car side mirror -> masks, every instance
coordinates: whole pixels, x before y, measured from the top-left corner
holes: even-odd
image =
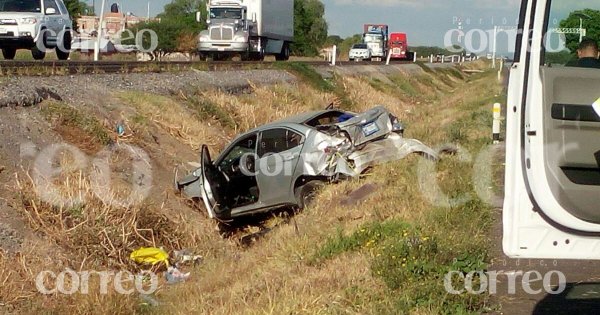
[[[47,8],[45,12],[45,14],[50,15],[56,14],[56,9],[52,8]]]
[[[197,11],[196,14],[196,20],[199,24],[202,20],[202,15],[200,11]]]

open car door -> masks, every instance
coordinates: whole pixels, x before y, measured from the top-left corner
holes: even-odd
[[[201,192],[203,201],[207,209],[210,218],[220,217],[228,210],[226,206],[225,194],[227,185],[227,181],[221,172],[213,165],[207,145],[202,145],[201,152],[201,172],[203,183]]]
[[[566,0],[524,0],[520,19],[522,34],[517,40],[517,50],[509,84],[507,115],[505,194],[503,214],[503,246],[505,254],[514,258],[567,259],[600,259],[600,166],[598,161],[600,154],[600,118],[593,108],[593,104],[600,98],[600,68],[587,68],[574,57],[574,66],[553,63],[552,55],[545,46],[562,42],[572,49],[579,45],[579,35],[566,37],[554,28],[552,21],[561,21],[588,8],[591,2],[581,2]],[[589,9],[600,10],[600,3]]]

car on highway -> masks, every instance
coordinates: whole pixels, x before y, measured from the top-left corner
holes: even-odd
[[[334,182],[360,175],[374,164],[400,159],[412,153],[419,153],[429,157],[437,158],[436,152],[417,140],[402,137],[403,128],[398,119],[381,105],[361,114],[357,114],[336,109],[329,109],[305,113],[261,126],[240,135],[213,160],[206,145],[202,146],[200,163],[195,171],[174,183],[177,190],[190,199],[202,201],[210,218],[225,220],[284,207],[303,208],[310,201],[315,190],[324,183]]]
[[[34,60],[44,60],[48,49],[56,49],[57,58],[64,61],[69,57],[71,45],[73,24],[66,6],[62,0],[0,0],[0,46],[4,59],[10,60],[14,59],[18,49],[30,49]]]
[[[349,60],[351,61],[370,60],[371,58],[371,52],[367,45],[368,44],[360,43],[358,44],[354,44],[351,48],[349,52]]]

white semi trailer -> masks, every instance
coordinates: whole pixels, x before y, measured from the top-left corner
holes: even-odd
[[[275,55],[277,60],[288,60],[290,53],[290,44],[294,38],[294,0],[209,0],[207,4],[207,14],[206,21],[209,28],[201,32],[199,38],[198,49],[201,55],[211,59],[223,59],[239,54],[243,60],[263,60],[265,55]],[[202,16],[199,12],[196,20],[201,21]]]

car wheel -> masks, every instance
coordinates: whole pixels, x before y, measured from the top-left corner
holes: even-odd
[[[286,41],[283,45],[281,53],[276,55],[276,60],[279,61],[285,61],[289,60],[290,53],[290,49],[288,44]]]
[[[34,60],[42,60],[45,58],[46,52],[41,50],[36,46],[34,46],[31,51],[32,52],[32,56]]]
[[[48,31],[47,29],[43,29],[42,31],[41,38],[37,40],[41,40],[41,44],[40,42],[35,43],[31,50],[33,59],[36,60],[42,60],[45,58],[46,52],[47,46],[48,48],[47,41]]]
[[[56,49],[57,58],[60,60],[66,60],[69,58],[71,46],[71,36],[69,32],[65,32],[63,36],[62,42],[60,43]]]
[[[313,180],[308,182],[303,185],[296,188],[294,192],[295,192],[296,201],[297,201],[298,208],[303,209],[307,206],[311,204],[318,191],[324,186],[323,181]]]
[[[8,60],[12,60],[15,58],[16,52],[16,48],[2,48],[2,52],[4,59]]]

